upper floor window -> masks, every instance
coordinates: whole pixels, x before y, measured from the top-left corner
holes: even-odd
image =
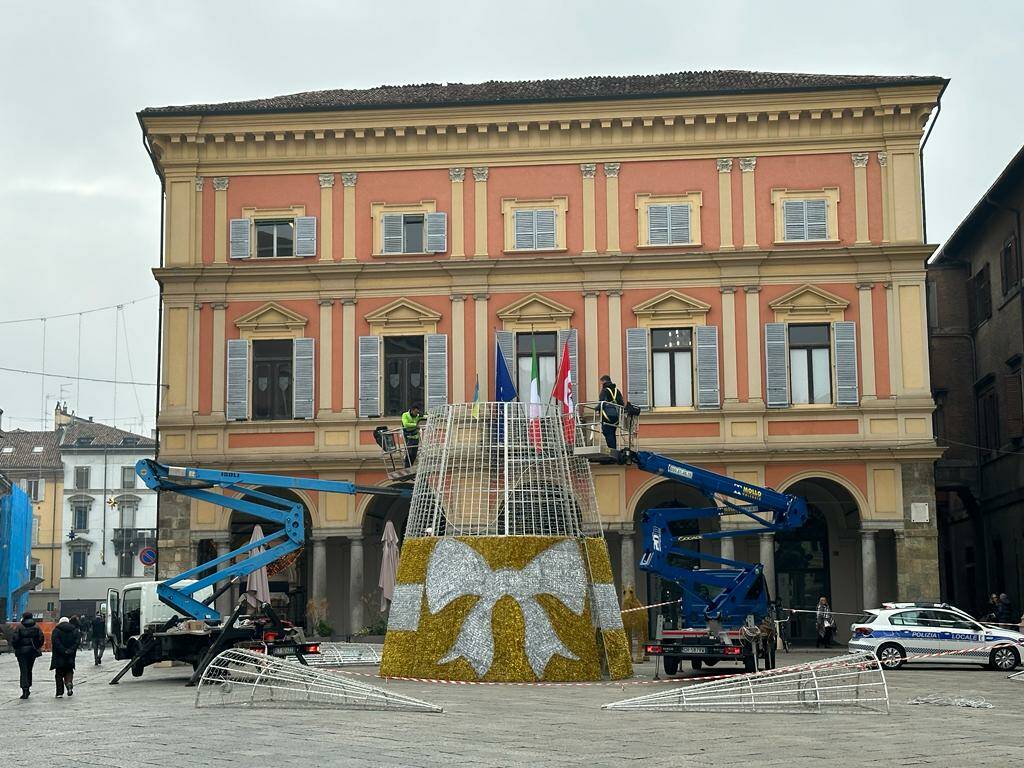
[[[71,550],[71,578],[84,578],[87,574],[87,551],[82,548],[76,548]]]
[[[80,499],[72,502],[72,529],[76,531],[87,531],[89,527],[89,513],[91,505],[90,500]]]
[[[314,380],[314,338],[298,338],[294,339],[260,339],[256,340],[232,339],[227,341],[226,400],[226,417],[231,420],[275,420],[313,418]]]
[[[90,489],[90,466],[79,466],[74,468],[74,488],[81,490]]]
[[[33,502],[41,501],[43,497],[43,493],[44,481],[41,479],[27,479],[25,482],[25,490],[27,494]]]
[[[557,332],[520,332],[515,335],[517,368],[516,379],[517,390],[521,401],[530,402],[531,384],[533,377],[533,357],[535,349],[538,363],[539,391],[542,402],[546,402],[554,387],[557,365]]]
[[[260,220],[255,222],[256,240],[256,249],[255,254],[257,258],[294,257],[295,223],[294,218],[285,220]]]
[[[39,543],[40,517],[36,516],[33,516],[32,527],[32,545],[38,545]]]
[[[435,211],[436,201],[426,200],[418,203],[400,204],[371,203],[371,217],[373,224],[373,253],[380,255],[416,255],[447,252],[447,213]]]
[[[693,403],[693,367],[692,328],[676,328],[672,329],[651,329],[652,382],[653,386],[653,406],[658,407],[691,407]]]
[[[252,344],[253,367],[252,372],[252,419],[259,420],[292,419],[292,395],[293,379],[292,340],[254,340]]]
[[[383,253],[425,253],[424,242],[424,214],[397,214],[384,214],[382,222],[383,230],[382,238],[383,246]]]
[[[975,327],[991,317],[992,311],[990,276],[989,266],[986,262],[970,278],[968,282],[968,297],[971,326]]]
[[[1019,257],[1017,249],[1017,243],[1015,238],[1011,238],[1003,245],[1000,256],[1001,276],[1002,291],[1003,295],[1008,294],[1013,288],[1017,287],[1020,281],[1020,270]]]
[[[120,527],[124,529],[132,529],[136,528],[137,518],[139,503],[137,499],[130,497],[123,497],[117,500],[117,506],[120,518]]]
[[[827,204],[826,199],[806,199],[802,200],[785,200],[783,210],[785,241],[801,241],[824,240],[828,239]]]
[[[990,458],[999,451],[1000,443],[999,411],[996,390],[993,382],[989,381],[977,393],[977,405],[979,440],[979,444],[983,458]]]
[[[384,336],[383,341],[384,371],[384,416],[399,416],[417,402],[423,407],[425,390],[424,336]]]
[[[540,208],[542,209],[518,210],[514,211],[515,250],[550,250],[556,248],[556,211],[552,208]]]
[[[790,380],[792,404],[827,404],[832,402],[831,381],[831,348],[828,324],[815,325],[792,325],[788,326],[790,358]]]
[[[134,466],[125,466],[121,468],[121,483],[120,487],[123,489],[132,489],[136,487],[137,477]]]
[[[661,247],[677,245],[688,246],[700,245],[700,210],[702,203],[702,196],[699,191],[676,195],[653,195],[645,193],[636,195],[636,203],[638,230],[638,247]]]

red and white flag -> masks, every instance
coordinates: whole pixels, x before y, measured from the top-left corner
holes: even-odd
[[[564,344],[553,391],[552,398],[560,403],[563,419],[565,439],[568,444],[574,444],[575,434],[575,423],[574,419],[575,407],[574,387],[572,379],[568,343]]]

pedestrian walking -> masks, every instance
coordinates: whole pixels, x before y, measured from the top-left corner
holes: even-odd
[[[836,626],[827,598],[823,596],[819,598],[816,614],[816,628],[817,632],[816,647],[823,647],[827,648],[831,647],[833,636],[835,632]]]
[[[420,423],[427,418],[421,412],[422,405],[418,403],[414,403],[410,409],[402,414],[401,418],[402,426],[408,453],[408,466],[412,466],[416,460],[420,436]]]
[[[994,613],[995,622],[1001,624],[1010,624],[1012,621],[1013,613],[1011,604],[1008,596],[1005,592],[998,595]]]
[[[66,688],[68,696],[73,696],[73,681],[76,653],[80,643],[80,636],[79,631],[70,621],[67,617],[61,617],[53,631],[51,637],[52,652],[50,669],[55,672],[56,690],[56,698],[62,698]]]
[[[20,674],[21,699],[28,699],[32,684],[32,672],[36,658],[42,655],[42,649],[44,642],[44,636],[34,619],[31,612],[25,612],[20,623],[13,633],[11,644],[19,664]]]
[[[601,376],[599,398],[602,432],[608,447],[613,450],[617,450],[617,430],[621,417],[621,413],[625,403],[622,395],[608,374]]]
[[[90,633],[95,665],[101,665],[106,643],[106,631],[105,620],[101,613],[98,611],[92,620]]]

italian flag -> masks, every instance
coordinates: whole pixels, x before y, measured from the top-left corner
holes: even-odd
[[[535,340],[531,340],[532,348],[530,393],[528,409],[529,422],[528,429],[529,438],[537,451],[541,450],[541,428],[540,421],[541,411],[540,380],[539,363],[536,348]]]

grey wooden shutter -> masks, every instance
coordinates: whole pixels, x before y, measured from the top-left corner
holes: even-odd
[[[535,213],[536,249],[554,249],[556,246],[556,211],[553,209],[539,209]]]
[[[404,218],[403,214],[391,214],[385,213],[382,217],[382,253],[400,253],[404,252]]]
[[[767,400],[768,407],[787,407],[789,403],[787,330],[785,323],[766,323],[765,328],[765,365]]]
[[[247,259],[251,256],[250,239],[251,223],[249,219],[231,219],[229,226],[229,257],[232,259]]]
[[[626,353],[627,373],[626,392],[628,402],[638,407],[645,409],[649,407],[649,370],[650,360],[648,328],[626,328]]]
[[[514,384],[518,389],[518,376],[516,366],[515,343],[515,336],[514,332],[500,330],[495,332],[495,337],[498,348],[504,359],[510,375]]]
[[[295,256],[300,257],[316,257],[317,220],[315,216],[302,216],[295,219]]]
[[[514,245],[515,249],[534,249],[536,246],[535,227],[535,210],[516,210],[514,213]]]
[[[677,204],[669,206],[669,221],[670,229],[669,236],[671,244],[685,244],[690,242],[690,206],[687,204]]]
[[[835,351],[836,371],[836,405],[859,405],[857,354],[856,335],[855,323],[851,321],[840,321],[832,324]]]
[[[718,334],[718,326],[695,326],[695,333],[697,400],[697,406],[701,409],[720,408],[719,357]]]
[[[814,199],[805,201],[806,239],[811,240],[824,240],[828,238],[827,217],[827,202],[823,199]]]
[[[37,495],[35,500],[41,500],[45,498],[45,486],[46,482],[45,478],[39,478],[37,484]]]
[[[426,246],[425,251],[433,253],[443,253],[447,251],[447,214],[443,212],[425,214],[425,235]]]
[[[647,209],[648,219],[648,245],[667,245],[669,242],[669,206],[665,205],[649,205]]]
[[[783,213],[784,239],[787,241],[797,241],[806,239],[805,213],[804,201],[800,200],[783,200]]]
[[[424,339],[426,386],[426,412],[430,413],[448,403],[448,336],[444,334],[425,334]]]
[[[227,341],[226,382],[226,410],[225,415],[228,420],[244,420],[248,418],[249,343],[246,339],[232,339]]]
[[[312,419],[314,416],[315,340],[311,338],[301,338],[293,340],[293,419]]]
[[[557,331],[556,366],[561,364],[562,349],[567,343],[569,349],[570,367],[574,396],[578,399],[578,394],[581,390],[578,378],[578,337],[576,329],[569,329]]]
[[[364,417],[378,417],[381,413],[380,374],[381,352],[381,336],[359,336],[358,353],[359,357],[358,372],[359,416]]]

